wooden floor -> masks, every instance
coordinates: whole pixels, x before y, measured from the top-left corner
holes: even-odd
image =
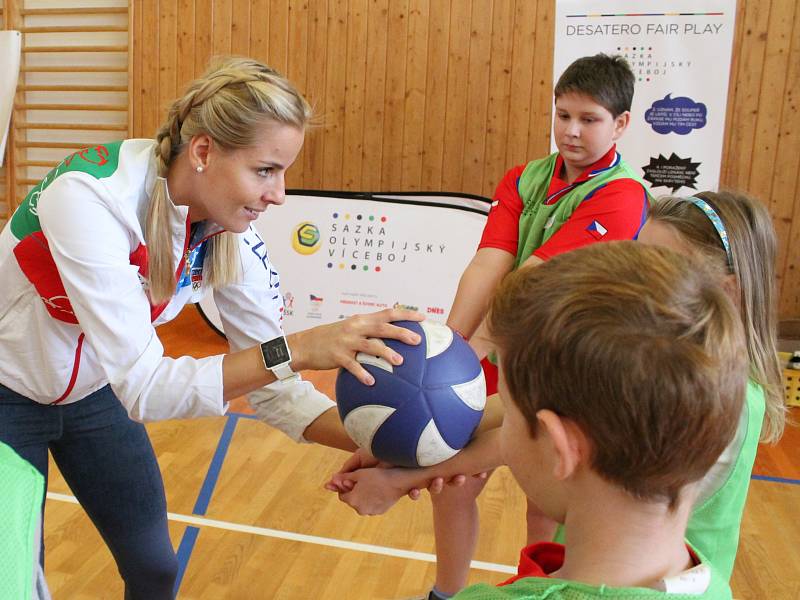
[[[360,518],[321,485],[348,455],[338,451],[310,445],[299,445],[252,418],[243,401],[237,401],[228,417],[157,423],[148,426],[164,478],[171,520],[170,532],[184,570],[178,597],[188,599],[397,599],[421,593],[429,588],[434,576],[431,512],[427,495],[416,503],[403,499],[387,516]],[[800,594],[800,432],[792,427],[778,446],[760,448],[744,520],[740,550],[732,583],[737,599],[797,600]],[[123,587],[109,552],[52,464],[44,536],[47,548],[46,576],[55,600],[122,598]],[[476,560],[490,563],[472,571],[471,581],[495,582],[505,578],[502,568],[514,565],[524,538],[524,500],[507,470],[501,469],[491,480],[480,500],[482,530]],[[202,356],[225,350],[225,342],[204,325],[192,306],[175,321],[158,331],[169,353]],[[332,394],[333,372],[312,375],[319,389]]]

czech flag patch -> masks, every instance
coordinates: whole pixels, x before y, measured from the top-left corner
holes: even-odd
[[[603,238],[607,233],[608,231],[599,221],[595,220],[585,229],[596,239],[599,240]]]

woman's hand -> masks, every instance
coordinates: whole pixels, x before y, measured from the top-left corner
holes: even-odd
[[[420,313],[403,309],[386,309],[379,312],[354,316],[344,320],[310,329],[287,336],[287,341],[292,354],[292,368],[296,371],[307,369],[323,370],[341,367],[346,369],[364,384],[372,385],[375,379],[361,365],[356,359],[357,353],[361,352],[382,358],[391,364],[398,365],[402,363],[402,357],[383,342],[381,338],[395,339],[410,345],[417,345],[420,341],[420,336],[412,331],[390,324],[395,320],[422,321],[425,317]]]

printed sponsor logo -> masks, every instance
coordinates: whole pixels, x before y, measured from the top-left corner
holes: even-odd
[[[310,308],[306,315],[306,319],[322,319],[322,305],[324,301],[324,298],[313,293],[309,293]]]
[[[629,47],[617,46],[615,54],[619,54],[627,60],[636,78],[637,84],[659,81],[668,76],[677,77],[682,72],[689,70],[692,66],[692,60],[677,58],[664,54],[657,48],[647,45]],[[657,25],[651,23],[646,26],[647,34],[668,35],[678,35],[677,24]],[[642,27],[636,24],[630,24],[631,33],[638,36],[642,31]]]
[[[318,251],[321,245],[321,238],[319,228],[314,224],[310,222],[303,222],[294,227],[292,238],[292,248],[298,253],[302,255],[311,255]]]
[[[419,307],[414,305],[399,303],[401,302],[395,302],[393,306],[393,308],[398,309],[404,309],[408,310],[417,311],[419,310]]]
[[[294,313],[294,304],[295,298],[292,293],[287,291],[287,292],[283,294],[283,304],[284,302],[283,311],[284,316],[292,316]]]
[[[415,256],[421,255],[438,257],[446,254],[447,245],[438,240],[414,240],[397,234],[409,233],[395,230],[390,225],[390,219],[384,215],[356,214],[333,212],[333,221],[327,234],[328,268],[364,273],[370,271],[380,274],[388,264],[403,264]]]

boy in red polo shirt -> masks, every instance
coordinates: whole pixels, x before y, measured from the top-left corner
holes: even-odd
[[[641,179],[616,151],[616,141],[622,137],[629,124],[635,77],[623,57],[600,54],[576,60],[563,72],[555,87],[554,140],[559,152],[510,169],[498,186],[478,250],[463,274],[447,324],[467,338],[483,362],[489,397],[480,430],[498,428],[504,414],[497,396],[497,369],[486,360],[486,336],[480,327],[497,286],[508,273],[522,265],[539,264],[557,255],[599,241],[635,239],[646,218],[649,196]],[[476,499],[485,484],[485,479],[469,478],[463,487],[447,488],[432,496],[437,560],[437,578],[428,600],[445,600],[465,586],[478,535],[478,512]],[[551,539],[557,525],[529,503],[528,514],[528,541]],[[372,465],[375,460],[362,454],[345,463],[344,471]]]
[[[497,391],[497,370],[486,358],[486,338],[480,325],[496,288],[508,273],[524,264],[539,264],[559,254],[599,241],[635,239],[647,216],[648,194],[641,179],[616,151],[616,144],[629,126],[635,76],[623,57],[600,54],[575,60],[562,74],[554,89],[555,106],[553,134],[558,153],[511,168],[497,187],[492,208],[477,251],[461,278],[447,325],[465,336],[483,361],[489,396]],[[436,538],[437,576],[430,600],[444,600],[465,585],[478,534],[478,512],[476,500],[485,483],[485,479],[472,479],[462,488],[447,489],[432,497]],[[529,503],[528,512],[529,541],[552,538],[556,526]],[[482,429],[499,426],[502,411],[496,398],[489,400]]]
[[[523,264],[538,264],[556,255],[598,241],[634,239],[645,220],[649,196],[641,179],[616,151],[616,144],[629,126],[635,76],[623,57],[600,54],[575,60],[562,74],[555,87],[554,140],[559,152],[510,169],[497,187],[492,207],[477,251],[461,278],[457,294],[447,323],[469,339],[482,358],[486,353],[479,335],[475,335],[498,284],[507,273]]]

